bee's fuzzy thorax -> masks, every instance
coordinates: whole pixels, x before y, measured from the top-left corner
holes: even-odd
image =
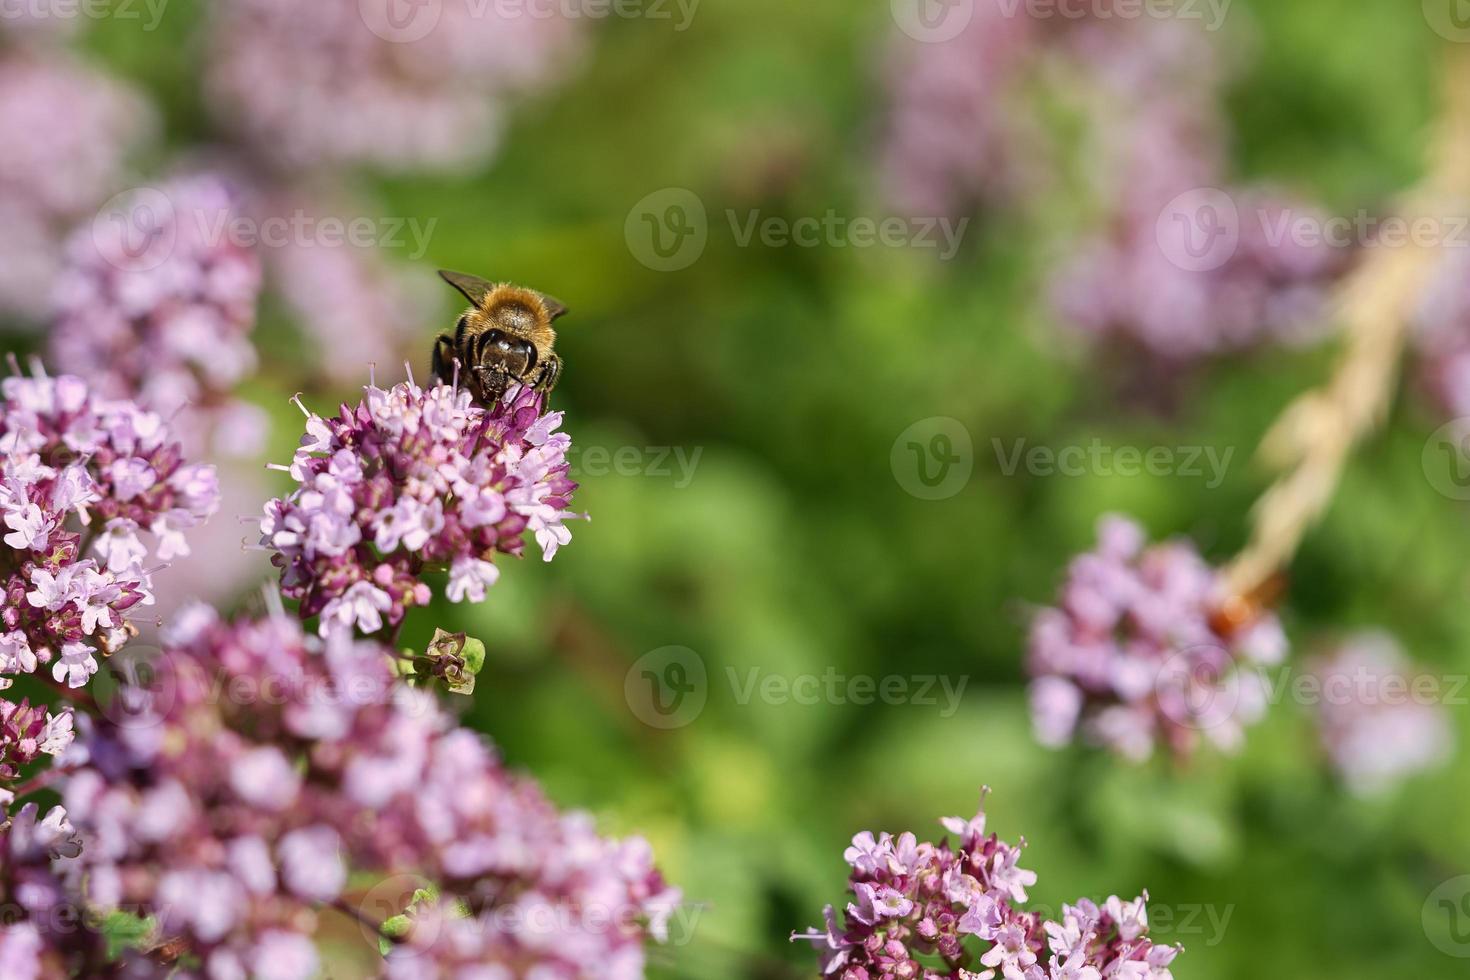
[[[486,296],[480,307],[483,312],[488,313],[501,306],[514,303],[525,307],[531,310],[539,323],[549,323],[550,315],[545,302],[540,294],[532,290],[509,283],[497,284]]]

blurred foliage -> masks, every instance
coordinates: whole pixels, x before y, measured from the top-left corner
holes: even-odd
[[[517,111],[494,166],[468,177],[371,180],[387,214],[438,220],[423,276],[441,265],[531,283],[572,306],[559,346],[569,365],[556,399],[579,446],[699,453],[693,475],[584,471],[577,504],[592,515],[554,564],[512,564],[482,607],[442,607],[414,620],[404,643],[421,648],[436,625],[484,639],[490,655],[467,714],[564,804],[592,809],[610,831],[647,833],[669,875],[697,905],[656,957],[658,976],[726,980],[815,976],[810,950],[785,940],[843,894],[842,847],[858,829],[936,831],[937,816],[972,812],[982,783],[992,785],[991,826],[1007,838],[1026,835],[1040,904],[1143,890],[1176,910],[1203,904],[1216,916],[1157,930],[1189,947],[1175,974],[1187,979],[1464,977],[1465,965],[1432,947],[1420,915],[1438,883],[1470,870],[1470,768],[1465,761],[1379,801],[1356,802],[1323,773],[1306,711],[1280,704],[1237,759],[1206,755],[1184,772],[1039,749],[1030,736],[1021,667],[1027,607],[1048,600],[1069,555],[1089,545],[1096,516],[1113,508],[1135,513],[1156,535],[1190,534],[1217,560],[1239,546],[1264,475],[1250,463],[1255,442],[1290,395],[1324,377],[1331,351],[1265,353],[1218,363],[1181,380],[1164,411],[1127,396],[1115,365],[1088,356],[1046,322],[1037,295],[1049,261],[1039,232],[1004,214],[980,215],[954,262],[893,250],[738,247],[725,210],[786,216],[881,215],[871,173],[889,21],[886,2],[745,0],[702,4],[686,33],[668,21],[606,20],[572,81]],[[1301,188],[1335,209],[1378,205],[1419,173],[1437,38],[1405,3],[1240,0],[1229,16],[1250,58],[1230,103],[1240,172]],[[1390,628],[1418,658],[1447,673],[1470,671],[1470,509],[1439,496],[1424,478],[1419,453],[1437,421],[1407,394],[1386,431],[1357,457],[1330,515],[1299,556],[1285,616],[1299,654],[1356,626]],[[197,4],[175,0],[157,35],[119,23],[92,30],[86,44],[163,103],[174,149],[212,138],[195,85]],[[1004,476],[994,443],[1206,446],[1235,453],[1222,486],[1192,477]],[[741,703],[731,682],[759,674],[938,675],[966,683],[961,708]],[[664,274],[641,266],[625,244],[624,221],[635,202],[665,186],[693,189],[710,211],[710,247],[690,269]],[[641,654],[671,644],[696,650],[709,672],[709,702],[694,723],[668,732],[644,726],[624,701],[624,677]],[[958,418],[975,438],[975,472],[962,494],[932,503],[906,494],[889,467],[893,441],[916,420]],[[269,307],[260,334],[269,369],[250,393],[277,418],[277,459],[294,444],[297,355]],[[424,312],[424,344],[454,304]],[[1470,714],[1459,711],[1461,743],[1470,743]],[[313,391],[318,406],[352,393]]]

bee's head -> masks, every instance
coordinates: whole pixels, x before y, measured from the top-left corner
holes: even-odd
[[[493,328],[514,335],[527,336],[537,329],[550,324],[550,317],[543,302],[534,294],[523,296],[507,296],[503,298],[491,297],[484,311],[485,322]],[[517,290],[521,293],[530,293],[525,290]],[[504,287],[496,292],[506,291]]]
[[[476,346],[480,364],[503,367],[513,376],[520,377],[526,375],[536,366],[538,358],[535,345],[528,338],[492,327],[479,337]]]

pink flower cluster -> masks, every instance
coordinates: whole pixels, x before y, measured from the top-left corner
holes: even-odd
[[[270,977],[274,980],[308,980],[321,966],[312,938],[322,908],[335,907],[381,922],[380,902],[350,896],[349,876],[426,878],[474,917],[440,929],[432,910],[417,919],[393,962],[395,976],[531,975],[556,980],[641,976],[643,942],[678,900],[653,868],[646,843],[601,839],[584,815],[559,813],[532,782],[507,772],[482,736],[454,724],[429,693],[396,684],[386,647],[337,636],[322,644],[285,617],[229,625],[205,607],[193,607],[174,624],[150,687],[129,717],[104,718],[78,746],[88,763],[64,781],[64,802],[86,844],[78,863],[88,902],[100,908],[134,907],[157,917],[164,937],[183,940],[209,978]]]
[[[1449,419],[1470,418],[1470,256],[1464,249],[1445,249],[1439,268],[1429,284],[1415,318],[1413,340],[1418,362],[1417,371],[1428,393],[1444,416]]]
[[[979,0],[965,29],[951,40],[920,43],[904,37],[890,57],[887,125],[880,147],[880,175],[887,202],[903,214],[914,216],[957,217],[970,211],[978,202],[993,203],[1009,198],[1032,177],[1039,138],[1023,122],[1020,87],[1033,62],[1042,29],[1028,17],[1008,12],[1002,0]]]
[[[1100,162],[1092,174],[1100,201],[1108,202],[1100,229],[1065,261],[1053,281],[1054,303],[1065,322],[1088,335],[1141,349],[1164,360],[1182,361],[1253,347],[1269,341],[1304,342],[1321,335],[1328,290],[1348,264],[1343,251],[1320,240],[1295,241],[1290,231],[1298,221],[1322,217],[1313,209],[1267,188],[1233,187],[1228,171],[1228,135],[1222,105],[1229,73],[1216,45],[1195,24],[1145,19],[1130,22],[1082,21],[1067,36],[1063,52],[1078,79]]]
[[[400,8],[386,0],[320,0],[303,6],[294,0],[223,0],[215,5],[207,83],[220,122],[243,137],[261,158],[284,169],[366,164],[393,170],[473,167],[485,161],[496,144],[506,101],[517,92],[549,79],[566,64],[577,35],[575,21],[543,11],[505,11],[500,5],[453,0]]]
[[[10,980],[36,980],[66,977],[110,976],[104,939],[90,928],[67,883],[82,845],[63,808],[54,806],[38,821],[39,807],[28,802],[0,827],[0,901],[7,912],[0,926],[0,975]]]
[[[1304,343],[1322,334],[1329,289],[1346,266],[1342,252],[1326,245],[1299,245],[1273,237],[1285,224],[1313,213],[1268,193],[1250,188],[1221,197],[1181,178],[1169,196],[1139,194],[1136,188],[1125,188],[1108,232],[1084,244],[1064,265],[1054,281],[1054,301],[1066,324],[1090,336],[1130,345],[1162,359],[1177,362],[1256,347],[1268,342]]]
[[[1170,965],[1181,950],[1155,944],[1147,938],[1147,895],[1129,903],[1110,897],[1101,907],[1085,899],[1064,908],[1060,923],[1023,909],[1037,875],[1018,866],[1021,850],[986,832],[984,807],[972,819],[948,818],[940,822],[956,841],[919,842],[914,834],[858,833],[843,856],[852,869],[849,881],[853,898],[842,917],[828,905],[825,928],[791,936],[812,943],[818,951],[821,974],[843,980],[1108,980],[1172,980]]]
[[[59,713],[53,713],[40,706],[32,706],[27,698],[17,703],[0,697],[0,778],[11,782],[18,777],[21,769],[42,756],[58,757],[71,745],[74,738],[74,718],[71,708],[64,709]],[[0,788],[0,810],[11,802],[11,791]]]
[[[1352,791],[1365,796],[1382,793],[1411,776],[1443,765],[1453,752],[1454,738],[1447,710],[1440,699],[1445,689],[1436,679],[1423,674],[1410,662],[1394,639],[1385,633],[1367,633],[1352,638],[1331,654],[1314,661],[1310,670],[1321,688],[1316,712],[1322,746],[1334,768]]]
[[[73,225],[119,188],[127,155],[153,128],[153,114],[141,96],[120,82],[86,67],[61,51],[0,50],[0,133],[6,134],[5,152],[0,155],[0,226],[7,230],[0,238],[0,316],[13,315],[38,320],[47,314],[50,286],[61,264],[62,241]]]
[[[260,440],[247,437],[263,428],[257,412],[232,397],[233,388],[256,366],[255,352],[249,340],[261,281],[260,262],[249,249],[231,239],[232,222],[242,214],[237,190],[219,177],[204,174],[173,179],[159,186],[137,190],[119,205],[116,222],[92,223],[75,233],[67,246],[67,264],[57,281],[55,326],[50,333],[51,359],[59,368],[82,377],[105,397],[132,398],[189,431],[191,447],[199,447],[208,431],[221,428],[227,447],[249,451]]]
[[[0,519],[6,531],[0,551],[0,577],[7,601],[0,615],[0,674],[28,673],[47,663],[55,679],[79,688],[97,669],[96,652],[112,653],[129,638],[128,610],[153,602],[149,571],[143,563],[152,555],[163,562],[189,552],[184,533],[212,515],[220,497],[214,468],[185,462],[162,419],[127,402],[100,400],[78,377],[10,377],[0,384],[0,450],[6,455],[0,481]],[[152,548],[143,539],[145,530],[153,538]]]
[[[1059,18],[1055,6],[980,0],[964,30],[946,42],[920,43],[903,38],[898,70],[892,72],[886,136],[880,149],[881,175],[890,204],[908,215],[957,216],[980,204],[1024,202],[1069,180],[1052,140],[1033,120],[1062,111],[1076,116],[1083,134],[1074,152],[1088,163],[1080,191],[1095,201],[1101,218],[1064,252],[1049,291],[1062,322],[1085,335],[1177,362],[1255,346],[1268,341],[1302,342],[1320,336],[1327,291],[1347,265],[1343,251],[1319,241],[1292,240],[1293,220],[1318,217],[1283,195],[1259,188],[1211,190],[1230,186],[1223,99],[1230,71],[1207,32],[1189,20],[1109,16],[1103,4]]]
[[[287,497],[269,501],[261,525],[261,543],[275,552],[285,596],[300,600],[302,617],[320,616],[320,632],[354,628],[368,635],[400,624],[408,607],[428,604],[432,592],[421,576],[430,569],[448,571],[447,597],[453,602],[481,602],[498,577],[494,554],[522,555],[525,531],[531,530],[547,561],[571,536],[563,521],[575,516],[567,509],[576,486],[568,477],[570,437],[557,431],[562,413],[543,413],[542,397],[526,388],[513,389],[490,411],[473,404],[468,391],[445,384],[422,388],[409,381],[385,390],[370,385],[357,408],[344,405],[335,419],[307,413],[306,433],[289,471],[301,485]]]
[[[1277,619],[1269,613],[1235,631],[1216,629],[1216,614],[1225,599],[1217,572],[1204,562],[1190,543],[1179,541],[1146,547],[1143,529],[1125,518],[1113,516],[1101,520],[1097,550],[1073,559],[1056,607],[1043,609],[1033,618],[1029,646],[1032,710],[1037,737],[1046,745],[1061,746],[1078,735],[1136,761],[1146,759],[1160,742],[1178,756],[1193,752],[1202,738],[1226,750],[1240,745],[1245,727],[1262,717],[1268,698],[1261,669],[1281,662],[1286,653],[1286,639]]]

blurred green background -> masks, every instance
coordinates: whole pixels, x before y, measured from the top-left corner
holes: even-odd
[[[553,564],[512,563],[484,605],[411,618],[406,643],[422,642],[437,624],[484,638],[491,658],[466,716],[565,805],[591,809],[610,832],[647,834],[667,874],[695,904],[655,956],[655,976],[723,980],[815,976],[810,948],[786,941],[844,895],[843,846],[860,829],[938,833],[938,816],[972,813],[982,784],[992,785],[991,827],[1009,840],[1024,835],[1041,905],[1145,889],[1178,920],[1155,938],[1185,943],[1179,978],[1452,978],[1468,966],[1435,947],[1451,924],[1425,902],[1440,883],[1470,871],[1470,769],[1463,761],[1377,801],[1356,801],[1326,775],[1305,709],[1278,704],[1235,759],[1207,753],[1184,771],[1039,748],[1030,734],[1022,667],[1027,609],[1050,600],[1068,557],[1090,546],[1095,518],[1110,509],[1133,513],[1156,535],[1189,534],[1217,561],[1244,542],[1249,508],[1266,477],[1250,463],[1254,445],[1277,411],[1331,368],[1331,351],[1265,352],[1217,361],[1188,377],[1166,412],[1121,398],[1116,373],[1050,324],[1039,295],[1051,261],[1046,230],[1003,213],[979,214],[953,262],[921,250],[739,246],[724,214],[882,216],[872,177],[885,51],[894,29],[887,3],[844,0],[704,0],[686,32],[667,21],[609,19],[598,24],[571,80],[517,107],[498,159],[476,175],[364,181],[387,214],[438,220],[421,276],[442,265],[538,286],[572,306],[558,344],[568,366],[555,400],[579,449],[632,447],[624,473],[583,464],[577,506],[592,515]],[[1237,172],[1302,190],[1338,214],[1383,202],[1418,176],[1439,39],[1412,3],[1238,0],[1232,12],[1250,59],[1229,100]],[[1440,422],[1409,393],[1353,464],[1327,521],[1307,539],[1283,613],[1298,656],[1355,627],[1384,626],[1438,673],[1470,670],[1469,510],[1432,489],[1420,461],[1426,435]],[[196,5],[175,0],[156,35],[110,23],[80,43],[159,99],[173,149],[210,138],[197,87]],[[1235,453],[1223,485],[1189,477],[1005,476],[991,440],[1062,447],[1096,439],[1112,447],[1206,446]],[[939,706],[741,703],[728,677],[821,675],[830,668],[843,675],[940,675],[967,686],[952,718]],[[688,269],[653,272],[630,251],[624,223],[645,196],[672,186],[695,192],[710,213],[709,247]],[[707,670],[707,704],[690,723],[667,731],[645,725],[625,699],[625,678],[643,654],[672,645],[692,649]],[[911,496],[890,458],[901,432],[936,416],[958,419],[973,438],[973,473],[961,493],[935,502]],[[268,367],[247,394],[275,415],[277,460],[295,444],[295,335],[269,306],[256,337]],[[424,311],[424,349],[455,307],[447,289],[442,308]],[[313,386],[306,398],[320,408],[352,393]],[[697,464],[685,480],[672,451]]]

